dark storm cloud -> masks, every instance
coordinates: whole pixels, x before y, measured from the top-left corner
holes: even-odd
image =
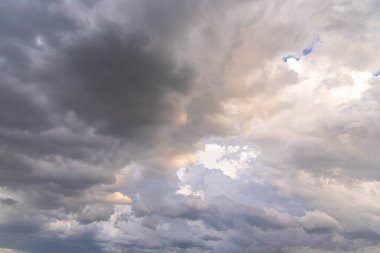
[[[69,193],[76,189],[83,190],[98,184],[113,182],[113,174],[106,171],[118,169],[125,161],[116,166],[115,150],[126,141],[136,143],[136,147],[147,141],[154,145],[154,139],[167,127],[176,125],[179,114],[183,113],[184,105],[183,101],[191,86],[192,74],[190,68],[176,64],[174,55],[151,47],[151,36],[141,31],[130,31],[120,24],[106,21],[100,22],[97,28],[89,32],[83,22],[79,22],[62,2],[50,3],[39,2],[13,3],[3,2],[3,12],[1,54],[3,75],[0,81],[0,96],[1,142],[3,147],[0,151],[2,176],[0,184],[21,189],[25,185],[43,185],[41,189],[50,189],[55,192]],[[39,37],[45,49],[38,48]]]
[[[114,211],[113,204],[92,203],[101,198],[97,189],[115,182],[114,172],[131,161],[155,152],[157,139],[165,139],[169,129],[178,125],[178,120],[185,113],[186,99],[193,86],[194,73],[190,66],[178,62],[174,53],[158,43],[158,34],[162,33],[161,42],[167,36],[175,37],[181,26],[180,22],[165,32],[148,26],[157,25],[163,29],[178,16],[166,19],[161,12],[162,8],[152,3],[139,18],[144,21],[147,16],[154,19],[143,25],[131,25],[89,17],[81,17],[74,14],[73,7],[82,10],[93,10],[98,5],[94,1],[89,4],[39,1],[13,2],[0,3],[0,67],[2,74],[0,80],[0,186],[6,191],[14,191],[18,197],[18,201],[7,198],[1,198],[1,205],[9,207],[23,206],[14,213],[26,217],[20,220],[7,211],[8,220],[0,223],[2,238],[8,238],[7,242],[2,240],[1,246],[13,248],[17,246],[29,252],[49,252],[50,239],[45,239],[44,231],[53,220],[72,217],[83,226],[109,220]],[[57,239],[55,252],[75,251],[82,252],[73,238]],[[197,247],[197,242],[178,239],[169,243],[176,248],[186,248]],[[98,252],[100,248],[93,246],[83,249],[84,252]],[[179,5],[177,15],[188,12]],[[90,28],[88,20],[96,22],[96,27]],[[84,242],[80,232],[75,240]],[[21,243],[17,243],[17,234],[22,234]],[[92,243],[95,239],[91,236],[86,239]],[[33,220],[38,214],[45,218]],[[194,141],[189,138],[187,142],[193,146]],[[158,143],[161,150],[168,148]],[[127,11],[127,6],[119,5]]]
[[[75,189],[83,189],[98,183],[103,182],[105,183],[113,181],[113,176],[108,174],[101,168],[92,165],[82,164],[81,162],[52,157],[48,158],[41,157],[35,160],[26,154],[25,155],[13,154],[7,152],[1,154],[2,176],[0,181],[2,185],[7,185],[10,187],[16,187],[31,184],[47,184],[54,185],[56,184],[64,190],[66,188],[68,192]]]
[[[119,25],[107,24],[92,34],[79,39],[58,53],[64,59],[56,59],[63,62],[62,65],[55,66],[59,74],[53,71],[54,75],[47,81],[52,94],[52,99],[56,100],[60,108],[65,111],[73,111],[78,118],[86,122],[102,134],[108,134],[120,136],[130,135],[162,125],[168,125],[173,124],[181,106],[181,98],[189,91],[191,74],[190,70],[182,67],[177,67],[171,56],[150,50],[149,37],[141,32],[128,34]]]
[[[2,79],[0,86],[0,114],[1,126],[3,129],[6,128],[14,130],[40,130],[45,129],[51,127],[47,109],[45,108],[31,97],[31,94],[25,91],[17,91],[17,83],[13,83],[9,84],[6,80]]]

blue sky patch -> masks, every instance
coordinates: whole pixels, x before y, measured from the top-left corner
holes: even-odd
[[[283,62],[285,62],[286,63],[288,59],[292,58],[297,60],[297,61],[301,60],[299,59],[304,56],[306,56],[312,53],[316,45],[316,44],[320,42],[320,36],[318,35],[317,37],[312,43],[309,47],[304,48],[302,52],[302,56],[301,57],[295,57],[297,56],[291,55],[290,55],[282,57]]]
[[[310,54],[313,50],[313,49],[314,48],[311,47],[303,49],[303,56],[306,56]]]
[[[290,55],[282,57],[283,62],[287,63],[287,60],[290,59],[294,59],[298,61],[301,59],[298,57],[296,57],[292,55]]]
[[[310,54],[314,49],[315,45],[319,42],[320,42],[320,36],[318,35],[317,37],[309,47],[303,49],[303,56],[306,56]]]

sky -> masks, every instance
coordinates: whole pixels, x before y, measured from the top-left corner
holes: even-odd
[[[380,47],[380,2],[376,0],[287,0],[236,0],[113,0],[1,0],[0,9],[0,253],[225,253],[380,253]]]

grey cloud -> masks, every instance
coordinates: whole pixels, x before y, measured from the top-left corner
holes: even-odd
[[[290,141],[286,136],[276,139],[276,143],[270,143],[271,137],[264,138],[262,148],[270,150],[274,150],[280,147],[284,142],[288,143],[286,149],[278,150],[278,156],[282,162],[281,166],[289,168],[306,169],[318,174],[330,175],[338,170],[342,177],[352,177],[366,179],[377,179],[378,175],[376,169],[379,162],[375,151],[380,146],[375,136],[379,134],[376,127],[378,123],[376,119],[379,117],[377,110],[379,103],[364,97],[355,104],[332,113],[325,112],[323,116],[319,114],[318,119],[313,128],[305,131],[316,131],[315,136],[304,135],[300,134],[298,140]],[[299,126],[300,131],[304,131],[303,126]],[[270,159],[268,156],[268,162],[271,163]],[[308,122],[309,118],[304,121]],[[367,126],[371,126],[370,130]]]
[[[113,25],[108,25],[86,38],[79,39],[76,43],[61,52],[64,56],[63,65],[56,66],[63,76],[56,81],[57,75],[52,76],[51,82],[56,84],[47,88],[51,89],[52,97],[64,111],[73,111],[78,118],[88,123],[101,133],[116,135],[138,135],[139,131],[154,129],[159,125],[167,126],[173,124],[181,106],[181,96],[185,95],[191,86],[190,79],[192,74],[186,69],[177,67],[170,56],[161,55],[149,49],[149,38],[142,33],[126,34],[121,27]]]
[[[304,229],[308,232],[311,233],[332,233],[338,231],[340,227],[339,228],[339,223],[334,219],[326,214],[321,212],[307,212],[304,217],[301,217],[300,220]]]
[[[1,6],[0,36],[6,39],[24,44],[34,44],[35,37],[39,35],[43,36],[52,42],[56,40],[58,35],[63,32],[74,31],[78,26],[76,20],[62,8],[62,1],[45,1],[25,2],[14,3],[13,1],[2,1]]]
[[[77,219],[81,224],[87,224],[98,221],[104,221],[109,219],[110,217],[114,212],[113,206],[109,205],[101,204],[94,204],[90,205],[86,205],[79,213]]]
[[[108,184],[114,182],[112,171],[128,163],[128,158],[117,158],[114,154],[129,153],[121,147],[124,141],[113,138],[115,136],[126,138],[137,146],[144,146],[144,141],[155,146],[155,140],[166,127],[175,126],[178,116],[184,109],[183,97],[190,91],[192,74],[188,68],[177,66],[172,55],[149,48],[149,36],[141,32],[126,31],[123,26],[108,22],[100,24],[99,29],[83,35],[73,33],[78,30],[83,31],[83,24],[78,28],[76,19],[63,3],[52,3],[46,6],[42,1],[34,4],[19,4],[3,3],[10,11],[2,16],[5,20],[3,25],[9,28],[9,32],[1,35],[5,38],[19,40],[14,46],[3,44],[2,56],[5,61],[3,65],[6,75],[2,76],[1,95],[1,142],[5,148],[1,150],[2,160],[2,185],[19,189],[25,185],[40,185],[33,190],[49,190],[57,193],[72,194],[99,184]],[[59,43],[48,44],[46,50],[35,48],[34,38],[41,35],[44,40],[54,37]],[[19,21],[13,18],[19,14],[29,27],[20,25]],[[71,37],[71,42],[67,43],[65,35]],[[23,29],[27,30],[28,34],[22,33]]]
[[[22,252],[35,253],[47,253],[53,251],[59,253],[69,252],[73,251],[82,253],[89,252],[99,253],[103,252],[100,248],[98,244],[94,243],[94,235],[90,233],[86,233],[82,235],[79,235],[75,238],[71,238],[64,240],[57,239],[51,240],[46,239],[42,240],[38,238],[25,238],[20,242],[14,241],[14,238],[6,242],[2,241],[2,245],[8,246],[11,248],[16,248],[22,250]],[[17,244],[17,246],[14,245]]]
[[[30,93],[26,91],[21,89],[17,83],[6,83],[6,80],[3,80],[0,85],[0,98],[1,114],[2,128],[7,127],[5,128],[16,130],[30,130],[34,131],[43,130],[52,126],[50,120],[47,116],[48,112],[46,108],[44,108],[43,104],[39,103],[32,98]]]
[[[24,208],[39,211],[47,220],[39,220],[35,226],[22,218],[19,223],[12,222],[13,216],[9,216],[10,221],[2,224],[3,238],[13,237],[17,233],[24,233],[23,242],[28,252],[47,252],[50,242],[41,230],[56,219],[68,219],[73,216],[81,227],[108,220],[114,211],[114,205],[94,203],[90,195],[98,193],[99,188],[115,182],[115,172],[133,160],[139,160],[143,157],[151,158],[156,151],[168,149],[168,144],[159,144],[172,137],[166,131],[184,123],[177,120],[185,113],[186,99],[193,87],[193,74],[190,66],[179,64],[173,52],[156,47],[153,43],[153,30],[136,26],[129,29],[126,24],[103,20],[97,21],[96,28],[90,29],[84,18],[75,15],[71,5],[76,5],[79,11],[86,9],[84,5],[58,1],[46,3],[42,1],[33,3],[2,3],[1,41],[0,46],[2,75],[0,83],[1,98],[0,123],[1,160],[0,165],[1,174],[0,185],[4,191],[14,191]],[[60,247],[55,252],[68,250],[79,252],[77,242],[70,242],[71,238],[56,240]],[[195,247],[195,241],[178,240],[171,242],[174,248]],[[2,242],[4,246],[15,247],[15,240],[9,240],[10,245]],[[198,141],[188,138],[186,147]],[[12,206],[10,200],[3,200],[2,205]],[[40,215],[31,211],[30,218]],[[91,7],[94,11],[98,5],[94,2]],[[40,245],[43,239],[46,247]],[[164,155],[168,155],[169,151],[163,151]],[[149,10],[143,17],[151,14]],[[32,232],[39,232],[35,237]]]
[[[377,52],[370,39],[371,25],[360,31],[366,16],[374,2],[370,0],[361,11],[351,10],[351,2],[298,3],[253,1],[138,1],[84,1],[78,2],[70,1],[0,2],[0,156],[0,192],[8,197],[1,198],[0,247],[18,248],[27,252],[257,252],[286,252],[285,247],[307,247],[330,250],[357,249],[358,242],[376,244],[377,236],[368,232],[347,232],[346,226],[353,226],[335,212],[314,203],[309,195],[292,196],[283,192],[290,174],[301,168],[314,175],[328,175],[335,167],[343,168],[346,178],[377,179],[377,133],[378,102],[376,85],[372,84],[367,96],[356,100],[357,104],[343,110],[316,110],[317,120],[307,124],[296,110],[293,97],[277,101],[287,89],[304,80],[294,71],[286,68],[281,60],[285,54],[302,49],[321,31],[340,43],[333,35],[344,36],[354,34],[353,43],[346,43],[351,56],[341,47],[322,51],[340,64],[364,69],[376,60],[363,61],[371,53]],[[245,142],[255,141],[262,152],[236,180],[226,176],[219,170],[196,165],[185,170],[185,182],[177,176],[176,169],[191,163],[187,160],[209,137],[253,134]],[[116,203],[104,203],[99,196],[111,192],[122,192],[132,198],[131,206],[121,206]],[[336,76],[322,81],[326,90],[335,87],[335,81],[346,82]],[[190,185],[194,193],[187,196],[177,193],[178,187]],[[255,104],[240,111],[238,106]],[[305,129],[293,127],[300,122]],[[307,26],[301,21],[307,19],[311,22]],[[315,48],[312,55],[318,55],[319,49]],[[232,161],[239,156],[227,156]],[[371,15],[372,26],[377,23]],[[326,21],[320,18],[326,12]],[[363,37],[363,46],[357,46]],[[299,191],[311,192],[305,187]]]
[[[351,231],[344,233],[344,236],[349,239],[351,240],[356,239],[360,239],[371,242],[372,243],[376,245],[377,244],[380,242],[380,235],[374,231],[370,230],[360,230],[356,231]]]
[[[1,198],[0,201],[1,204],[9,206],[13,206],[17,204],[18,202],[15,200],[11,198]]]
[[[185,183],[190,183],[194,190],[203,191],[203,197],[174,195],[164,186],[158,188],[156,182],[144,185],[153,185],[159,199],[155,199],[156,203],[149,205],[147,199],[139,201],[137,197],[132,205],[134,213],[143,220],[139,223],[150,232],[145,232],[146,238],[162,233],[159,230],[167,226],[169,231],[164,230],[164,237],[158,242],[156,251],[165,246],[164,241],[175,236],[168,232],[182,222],[194,222],[197,226],[183,227],[181,231],[187,234],[198,226],[203,227],[201,234],[206,233],[199,239],[203,239],[212,252],[220,251],[227,252],[283,252],[282,249],[286,246],[298,245],[303,243],[316,246],[323,242],[326,248],[337,246],[331,241],[332,236],[340,231],[339,223],[325,213],[319,212],[309,212],[294,216],[270,207],[270,203],[276,203],[278,209],[282,209],[278,204],[287,206],[287,209],[291,209],[284,200],[276,200],[275,189],[268,186],[264,194],[265,203],[255,202],[260,186],[252,184],[251,187],[256,190],[249,192],[241,192],[241,180],[246,180],[256,174],[246,175],[234,184],[231,178],[224,176],[221,172],[214,169],[196,168],[188,168],[185,174]],[[127,215],[119,221],[118,226],[122,228],[130,221]],[[211,231],[215,234],[210,237],[207,231]],[[226,191],[219,191],[221,184]],[[276,243],[269,238],[277,238]],[[213,244],[217,240],[218,246]],[[217,178],[222,177],[224,182]]]
[[[219,241],[222,239],[216,236],[206,235],[202,237],[203,240],[208,241]]]
[[[104,169],[74,161],[68,161],[58,158],[49,158],[37,160],[34,160],[26,156],[22,156],[12,155],[8,153],[3,153],[2,156],[2,185],[6,185],[16,187],[26,184],[45,184],[46,180],[54,187],[55,184],[60,187],[69,189],[68,190],[88,188],[86,187],[102,182],[106,183],[114,181],[113,175],[109,175]],[[92,175],[87,173],[91,172],[95,173]]]

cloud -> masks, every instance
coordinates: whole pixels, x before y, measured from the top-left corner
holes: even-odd
[[[1,200],[0,198],[0,203],[4,205],[13,206],[17,204],[18,202],[15,200],[11,198],[2,198]]]
[[[378,212],[379,88],[375,70],[379,65],[379,38],[377,13],[380,6],[376,1],[269,2],[265,1],[123,1],[80,1],[22,2],[4,1],[0,3],[0,185],[0,250],[15,249],[27,252],[266,252],[371,252],[377,249],[379,230]]]
[[[119,192],[113,192],[115,193],[111,193],[104,196],[103,201],[111,203],[124,205],[129,204],[132,202],[131,198]]]
[[[22,253],[22,251],[18,251],[13,249],[4,248],[0,248],[0,252],[3,253]]]
[[[339,229],[339,223],[333,218],[324,213],[318,211],[316,212],[307,212],[304,217],[301,217],[300,220],[303,226],[306,231],[311,233],[316,232],[326,232],[333,231]]]

